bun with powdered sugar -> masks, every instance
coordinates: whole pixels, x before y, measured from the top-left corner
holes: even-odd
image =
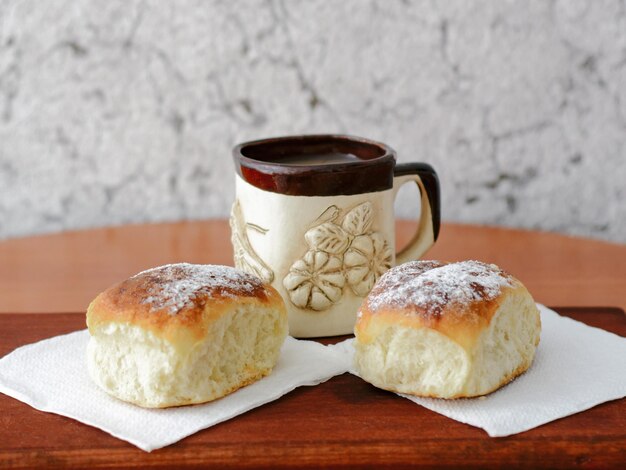
[[[91,337],[88,347],[88,367],[90,375],[98,386],[114,397],[145,407],[158,408],[207,402],[219,398],[269,374],[277,361],[280,349],[288,330],[285,305],[277,291],[254,276],[226,266],[200,265],[182,263],[158,267],[142,272],[104,291],[90,304],[87,314],[87,323]]]
[[[359,312],[355,328],[355,367],[361,377],[376,386],[387,390],[419,396],[445,398],[473,397],[488,394],[514,379],[530,367],[539,341],[541,326],[539,312],[530,294],[521,282],[495,265],[474,261],[447,263],[435,261],[412,261],[391,269],[382,276],[363,303]]]

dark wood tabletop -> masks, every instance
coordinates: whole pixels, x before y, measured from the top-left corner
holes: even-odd
[[[240,467],[379,467],[399,465],[446,467],[611,468],[626,462],[626,400],[617,400],[508,438],[490,438],[483,430],[453,421],[392,394],[376,388],[346,373],[316,387],[302,387],[275,401],[149,454],[103,432],[64,417],[37,411],[14,399],[0,394],[0,467],[29,468],[35,466],[119,467],[152,466],[168,467],[197,466]],[[0,242],[0,357],[23,344],[84,328],[84,308],[97,293],[113,283],[146,268],[172,262],[232,264],[228,228],[225,221],[204,221],[108,228],[18,239]],[[439,241],[425,258],[450,260],[475,259],[497,263],[523,281],[537,300],[554,308],[561,313],[626,337],[626,246],[537,232],[444,223]],[[400,245],[408,239],[414,227],[409,223],[400,223],[397,230]]]

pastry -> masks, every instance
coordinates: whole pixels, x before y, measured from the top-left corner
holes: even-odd
[[[494,265],[475,261],[466,261],[448,264],[435,261],[414,261],[392,268],[381,277],[361,306],[355,327],[355,368],[363,379],[383,389],[417,396],[447,398],[470,397],[488,394],[512,380],[530,367],[540,338],[540,314],[530,294],[521,282]]]
[[[276,363],[288,329],[284,302],[276,290],[256,277],[226,266],[173,264],[144,271],[104,291],[90,305],[87,312],[87,323],[91,337],[88,346],[88,370],[95,383],[112,396],[144,407],[157,408],[202,403],[217,399],[269,374]]]

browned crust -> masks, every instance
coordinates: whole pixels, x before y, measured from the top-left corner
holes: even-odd
[[[528,292],[521,282],[506,272],[500,270],[511,286],[504,286],[496,297],[488,299],[480,292],[476,292],[481,299],[462,304],[454,303],[447,303],[440,309],[434,310],[426,306],[411,305],[402,308],[391,305],[385,305],[375,310],[370,307],[370,299],[374,296],[381,295],[384,289],[392,289],[395,287],[381,283],[377,284],[361,306],[355,327],[355,333],[361,343],[368,343],[373,340],[378,324],[382,327],[391,324],[412,328],[429,328],[445,335],[467,349],[471,348],[482,331],[488,327],[493,317],[498,310],[504,298],[514,291],[521,290]],[[407,282],[410,276],[418,276],[427,271],[448,264],[436,261],[423,261],[415,265],[417,269],[412,269],[401,282]]]
[[[371,304],[383,297],[388,297],[388,291],[397,292],[406,284],[416,280],[431,271],[449,267],[462,267],[463,279],[459,278],[452,288],[467,287],[473,294],[474,300],[468,303],[466,307],[470,308],[475,305],[483,306],[496,300],[496,298],[490,296],[480,282],[481,276],[488,273],[513,287],[518,281],[508,273],[495,265],[470,260],[451,263],[432,260],[420,260],[406,263],[393,268],[383,275],[368,295],[364,305],[373,315],[378,310],[370,308]],[[438,322],[449,310],[450,303],[448,285],[442,285],[432,281],[428,281],[428,290],[445,300],[444,304],[430,305],[419,305],[413,304],[404,308],[405,313],[421,317],[425,324],[433,324]],[[395,302],[392,300],[382,301],[383,308],[393,308]]]
[[[467,349],[471,348],[482,331],[488,327],[493,317],[500,306],[500,300],[506,294],[502,293],[498,298],[488,302],[471,304],[466,306],[448,306],[435,321],[430,316],[422,316],[414,309],[385,309],[372,313],[368,308],[362,308],[360,318],[356,321],[355,332],[361,343],[368,343],[374,339],[371,335],[371,331],[376,331],[375,323],[385,326],[392,324],[407,328],[428,328],[443,334]]]
[[[155,309],[145,300],[172,278],[164,279],[158,269],[141,273],[112,286],[97,296],[88,307],[87,320],[88,329],[93,336],[101,325],[114,322],[134,325],[151,331],[156,335],[177,344],[198,341],[206,335],[208,325],[234,304],[259,304],[280,309],[286,315],[284,303],[281,297],[273,287],[255,278],[249,289],[238,288],[236,284],[212,285],[194,292],[187,303],[173,314],[165,308]],[[174,276],[180,279],[189,274],[183,269],[174,272]]]

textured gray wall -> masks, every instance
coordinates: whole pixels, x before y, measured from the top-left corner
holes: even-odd
[[[341,132],[382,140],[397,149],[401,161],[426,160],[439,171],[443,190],[443,216],[447,220],[536,228],[626,242],[626,2],[617,0],[587,1],[201,1],[4,1],[0,2],[0,238],[119,223],[226,216],[234,195],[230,147],[243,140],[292,133]],[[410,215],[404,201],[399,204],[402,215]]]

